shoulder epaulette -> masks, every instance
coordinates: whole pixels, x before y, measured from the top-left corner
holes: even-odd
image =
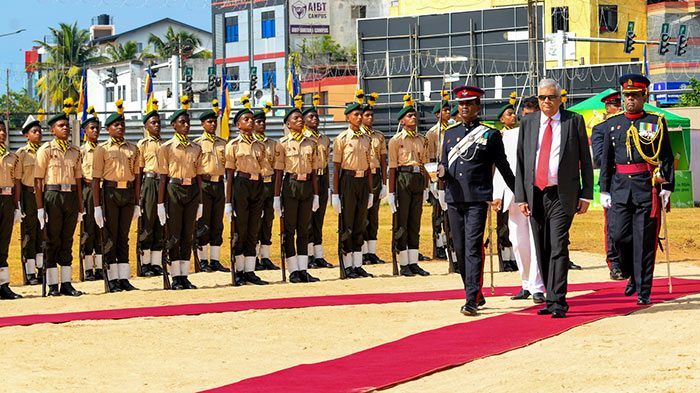
[[[664,114],[659,112],[647,111],[645,112],[652,115],[654,115],[661,118],[665,118]]]
[[[463,124],[462,122],[458,122],[451,125],[448,125],[448,127],[444,129],[446,130],[449,130],[450,129],[458,126]]]
[[[494,130],[500,131],[499,129],[494,126],[487,123],[481,122],[479,124]]]
[[[604,120],[608,120],[614,117],[619,116],[624,114],[626,112],[621,111],[616,113],[606,116],[608,117]]]

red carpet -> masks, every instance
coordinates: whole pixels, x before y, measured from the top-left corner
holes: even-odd
[[[392,342],[339,358],[318,363],[301,365],[206,391],[219,393],[226,392],[245,393],[286,392],[322,393],[329,392],[364,392],[385,388],[477,359],[506,352],[561,333],[574,327],[608,317],[624,315],[644,308],[636,305],[636,297],[624,297],[620,288],[606,289],[568,299],[570,306],[568,318],[560,319],[534,315],[541,306],[536,306],[520,311],[470,322],[461,323],[423,332]],[[675,279],[673,283],[673,294],[668,294],[666,279],[656,280],[651,299],[656,303],[700,292],[700,281]]]
[[[204,303],[115,309],[46,314],[36,314],[0,317],[0,327],[22,325],[29,325],[43,323],[62,323],[79,320],[125,319],[134,318],[185,315],[193,315],[251,310],[276,309],[368,304],[380,304],[406,302],[452,300],[464,298],[464,290],[453,290],[416,292],[337,295],[251,300],[210,303]],[[569,292],[579,291],[598,290],[610,288],[624,288],[625,282],[610,282],[575,284],[569,284]],[[518,287],[497,287],[493,296],[508,296],[516,294],[522,288]],[[485,296],[491,296],[490,291],[487,287],[484,291]]]

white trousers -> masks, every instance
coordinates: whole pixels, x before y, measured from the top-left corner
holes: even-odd
[[[512,244],[516,262],[521,276],[522,284],[522,288],[532,293],[544,293],[544,286],[540,271],[538,266],[534,239],[528,217],[524,216],[515,202],[511,202],[508,211],[508,217],[509,237]]]

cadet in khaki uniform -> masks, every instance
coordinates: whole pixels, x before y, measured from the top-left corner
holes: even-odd
[[[113,246],[104,256],[108,265],[109,292],[130,291],[137,289],[128,280],[130,276],[129,253],[129,232],[132,220],[137,219],[141,214],[138,200],[141,181],[140,169],[138,165],[139,148],[134,144],[124,140],[125,126],[125,121],[121,111],[111,114],[105,121],[105,125],[110,137],[107,141],[98,144],[93,153],[92,180],[93,201],[95,206],[94,216],[97,226],[102,228],[106,225],[106,236],[113,241]],[[103,195],[100,195],[100,180],[102,189]]]
[[[302,111],[305,126],[304,135],[316,143],[317,147],[317,159],[319,168],[316,171],[316,177],[318,186],[319,204],[319,208],[312,213],[311,230],[311,237],[308,247],[309,263],[309,267],[331,268],[334,266],[325,260],[322,242],[323,226],[328,199],[329,181],[328,165],[330,157],[330,138],[319,132],[318,128],[320,120],[316,108],[319,98],[317,94],[313,97],[315,105],[307,108]]]
[[[198,229],[205,225],[209,228],[198,240],[202,249],[198,251],[200,263],[200,270],[204,272],[211,272],[215,271],[228,272],[231,271],[220,263],[220,252],[222,241],[224,206],[225,201],[224,188],[225,158],[224,159],[226,140],[216,136],[218,114],[213,110],[209,110],[200,115],[199,119],[205,132],[193,141],[202,147],[202,156],[201,170],[203,213],[197,224]]]
[[[161,225],[165,226],[167,217],[167,237],[175,239],[174,246],[169,251],[172,282],[171,288],[175,290],[197,288],[188,279],[192,242],[196,221],[201,217],[203,210],[201,194],[201,173],[202,151],[199,145],[188,140],[188,136],[190,129],[190,118],[186,108],[175,111],[169,120],[175,131],[174,137],[163,144],[158,153],[159,171],[161,175],[161,181],[158,198],[157,212]],[[166,195],[168,199],[167,214],[165,205]]]
[[[372,205],[368,211],[368,224],[364,237],[363,250],[363,262],[369,264],[386,263],[376,256],[377,246],[377,235],[379,223],[378,213],[379,213],[380,200],[386,196],[387,190],[384,181],[386,179],[387,155],[386,139],[381,132],[373,128],[374,120],[374,114],[373,107],[376,101],[377,93],[372,93],[368,100],[368,105],[365,105],[362,110],[362,129],[364,133],[370,137],[370,169],[372,180],[372,186],[371,193],[374,197]]]
[[[261,163],[263,183],[262,200],[262,218],[261,227],[259,233],[259,244],[258,255],[259,261],[256,265],[256,270],[279,270],[280,268],[271,262],[270,255],[272,228],[274,218],[273,203],[275,181],[274,162],[277,142],[265,136],[266,124],[266,115],[272,108],[272,103],[268,102],[262,110],[254,113],[254,135],[256,139],[263,143],[266,153],[266,158]]]
[[[163,142],[161,138],[161,118],[157,110],[153,110],[144,116],[142,121],[148,135],[137,143],[139,150],[139,167],[143,177],[140,193],[140,204],[142,213],[141,220],[140,248],[143,253],[142,260],[142,273],[145,277],[162,275],[162,251],[163,227],[158,220],[157,211],[158,194],[160,186],[160,176],[158,172],[158,151]]]
[[[62,112],[52,117],[48,122],[51,132],[54,136],[53,140],[42,145],[37,152],[37,158],[35,166],[35,191],[39,224],[42,229],[47,225],[46,238],[47,242],[45,267],[49,296],[79,296],[83,293],[74,289],[71,283],[72,275],[72,250],[73,236],[77,222],[82,219],[83,209],[81,202],[82,198],[82,180],[81,156],[79,148],[68,141],[71,131],[66,113]],[[60,292],[58,287],[59,277],[57,265],[61,266],[61,281]]]
[[[428,140],[416,131],[416,112],[410,97],[405,97],[405,106],[399,113],[397,119],[401,124],[402,130],[391,138],[388,145],[389,155],[389,193],[388,200],[392,213],[397,213],[397,226],[405,230],[403,235],[397,240],[398,258],[400,266],[400,275],[407,276],[419,275],[424,276],[430,275],[418,265],[418,256],[420,221],[423,203],[427,202],[429,177],[424,168],[428,154]]]
[[[280,139],[276,147],[274,167],[276,174],[273,208],[279,217],[284,209],[285,226],[284,230],[286,262],[290,273],[289,281],[293,283],[304,282],[314,282],[320,280],[308,274],[308,234],[311,222],[312,213],[319,208],[319,199],[316,172],[318,168],[316,149],[316,143],[303,135],[303,117],[299,109],[295,107],[287,111],[283,121],[290,132]]]
[[[370,174],[370,158],[371,138],[362,131],[362,105],[356,102],[347,106],[344,112],[349,125],[348,129],[344,131],[334,139],[333,154],[334,167],[332,205],[337,215],[343,214],[343,232],[349,232],[350,236],[343,245],[343,256],[342,265],[346,278],[373,277],[362,268],[362,248],[366,227],[367,211],[373,204],[374,197],[372,193],[372,178]]]
[[[100,123],[99,119],[95,114],[84,121],[81,125],[87,140],[80,148],[82,161],[81,163],[83,178],[82,183],[83,187],[82,200],[84,210],[86,214],[83,218],[83,228],[84,232],[87,236],[83,245],[85,281],[93,281],[97,279],[103,279],[103,271],[102,238],[100,229],[97,227],[94,216],[94,200],[92,186],[92,176],[93,156],[94,150],[97,146],[100,129]]]
[[[433,107],[433,113],[439,121],[425,134],[428,141],[428,158],[429,162],[437,162],[440,143],[445,131],[449,124],[450,116],[449,93],[443,91],[443,99]],[[446,259],[446,254],[445,250],[446,240],[445,236],[442,232],[442,223],[444,219],[444,212],[438,201],[437,194],[437,181],[430,181],[430,187],[431,193],[429,196],[429,202],[432,206],[432,227],[434,252],[437,259]]]
[[[25,237],[29,239],[22,251],[25,261],[28,283],[34,285],[40,283],[43,278],[43,254],[41,250],[43,235],[37,221],[36,197],[34,193],[34,168],[36,160],[36,153],[41,144],[42,132],[40,121],[30,116],[23,127],[23,133],[28,143],[17,150],[18,163],[15,172],[15,176],[20,182],[20,205],[24,216],[22,220]]]
[[[17,299],[23,297],[13,292],[9,286],[10,279],[9,266],[7,262],[9,246],[13,228],[13,224],[18,224],[21,220],[21,213],[19,207],[20,177],[16,177],[15,171],[18,163],[18,156],[6,148],[7,131],[5,127],[5,123],[0,121],[0,235],[0,299]]]
[[[233,120],[240,132],[238,136],[226,144],[227,196],[225,212],[229,221],[235,220],[235,229],[238,234],[238,239],[232,251],[234,257],[236,273],[236,286],[243,285],[247,282],[258,285],[265,285],[269,283],[262,280],[255,274],[256,247],[261,223],[263,183],[261,163],[266,160],[266,152],[264,144],[253,136],[254,120],[252,111],[245,107],[235,115]]]

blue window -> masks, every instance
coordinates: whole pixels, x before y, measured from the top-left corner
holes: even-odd
[[[239,66],[226,67],[226,73],[229,83],[229,91],[240,91],[240,82],[239,84],[240,77]]]
[[[262,35],[261,33],[262,38],[270,38],[275,37],[275,18],[274,11],[269,11],[265,12],[262,12],[261,18],[262,20],[261,25]]]
[[[263,63],[262,67],[263,73],[263,88],[270,88],[271,83],[276,87],[278,87],[276,80],[276,63],[271,62],[269,63]]]
[[[239,42],[239,29],[238,20],[237,16],[235,17],[229,17],[225,19],[226,37],[226,42]]]

